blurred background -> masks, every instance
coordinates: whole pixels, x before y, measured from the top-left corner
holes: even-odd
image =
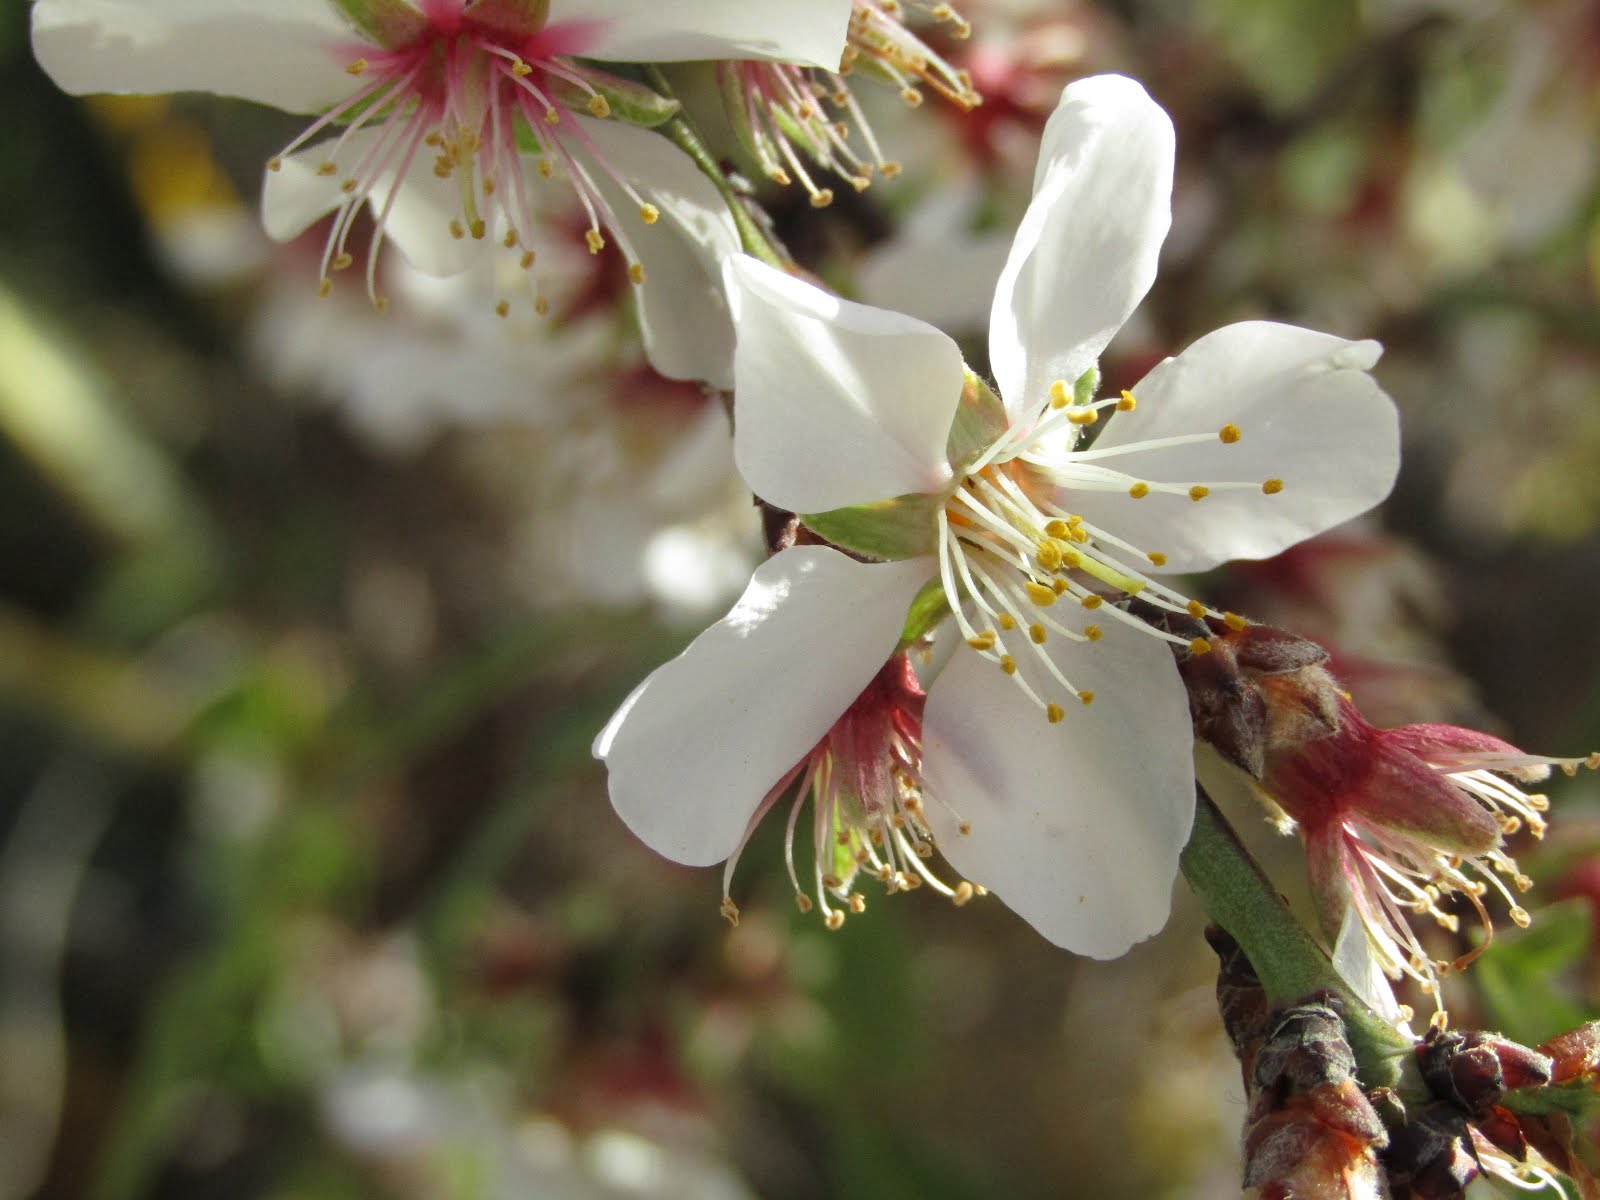
[[[622,262],[579,254],[543,317],[498,322],[463,290],[383,262],[392,310],[377,316],[356,284],[315,296],[322,229],[287,247],[265,241],[254,216],[261,165],[304,121],[208,96],[69,99],[32,64],[24,0],[0,0],[0,1197],[355,1198],[1232,1197],[1243,1087],[1214,1013],[1214,961],[1182,883],[1169,930],[1112,964],[1062,954],[992,900],[956,910],[925,892],[872,903],[836,935],[793,911],[776,828],[757,836],[734,883],[742,924],[722,922],[718,873],[673,867],[634,842],[611,811],[588,743],[626,690],[726,608],[762,551],[760,521],[731,471],[721,404],[648,371],[629,320]],[[1325,642],[1370,719],[1472,723],[1546,754],[1580,754],[1600,746],[1600,6],[1589,0],[968,0],[971,40],[939,43],[986,97],[971,114],[860,85],[879,140],[905,171],[818,211],[800,193],[759,190],[779,232],[805,264],[845,292],[920,312],[958,333],[979,367],[991,285],[1027,197],[1039,129],[1069,79],[1110,69],[1136,75],[1175,117],[1179,157],[1174,229],[1155,291],[1101,366],[1115,388],[1218,324],[1266,315],[1385,343],[1377,375],[1403,409],[1407,455],[1395,497],[1375,519],[1197,583],[1198,595]],[[1531,930],[1508,930],[1450,994],[1454,1015],[1533,1043],[1599,1012],[1600,806],[1582,778],[1557,783],[1551,836],[1514,849],[1539,883]],[[1295,844],[1243,809],[1236,817],[1285,890],[1300,886]],[[693,107],[712,91],[693,65],[672,72]]]

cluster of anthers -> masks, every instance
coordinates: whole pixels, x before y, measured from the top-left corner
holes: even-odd
[[[972,26],[949,4],[917,0],[855,0],[845,51],[837,73],[771,62],[728,62],[718,67],[727,107],[746,148],[769,178],[785,187],[798,180],[815,207],[826,207],[835,198],[832,189],[815,181],[804,160],[845,179],[857,192],[869,187],[874,174],[889,178],[901,172],[900,164],[886,156],[850,86],[849,75],[872,75],[894,86],[907,106],[921,106],[925,86],[966,112],[983,102],[968,73],[955,67],[905,24],[908,5],[926,20],[945,27],[953,39],[969,38]],[[860,151],[852,144],[852,133],[860,137]]]
[[[1474,853],[1445,851],[1422,836],[1410,835],[1390,822],[1378,823],[1347,813],[1341,852],[1355,914],[1365,926],[1379,966],[1392,977],[1407,976],[1435,1003],[1431,1022],[1442,1029],[1447,1021],[1438,980],[1471,964],[1493,940],[1494,922],[1484,901],[1492,890],[1504,900],[1509,920],[1526,929],[1533,919],[1517,898],[1534,884],[1500,842]],[[1454,788],[1483,807],[1506,838],[1525,830],[1537,840],[1547,831],[1548,797],[1517,786],[1545,780],[1555,766],[1571,777],[1581,767],[1600,768],[1600,753],[1581,759],[1556,759],[1496,752],[1453,752],[1420,744],[1411,751]],[[1451,961],[1430,956],[1406,915],[1428,917],[1439,927],[1453,934],[1460,931],[1460,916],[1447,908],[1453,896],[1463,896],[1477,917],[1484,936],[1475,947]],[[1390,739],[1429,727],[1382,731]]]
[[[1017,423],[967,466],[937,515],[940,580],[967,644],[1010,676],[1053,725],[1065,719],[1066,709],[1049,695],[1062,693],[1087,706],[1095,692],[1075,686],[1046,648],[1052,637],[1090,644],[1104,637],[1103,625],[1091,622],[1074,629],[1060,606],[1066,604],[1202,654],[1211,648],[1205,637],[1188,640],[1151,625],[1106,599],[1132,595],[1162,610],[1221,620],[1234,630],[1245,627],[1243,619],[1190,598],[1148,573],[1167,564],[1165,553],[1135,546],[1070,510],[1072,493],[1119,491],[1136,501],[1157,493],[1184,496],[1196,504],[1218,490],[1247,489],[1274,496],[1284,490],[1281,478],[1262,481],[1153,482],[1127,474],[1112,465],[1119,456],[1216,439],[1230,446],[1245,436],[1236,424],[1224,424],[1215,434],[1193,434],[1078,450],[1075,441],[1108,410],[1131,412],[1138,402],[1130,391],[1098,401],[1075,403],[1074,390],[1058,379],[1034,420]],[[971,615],[955,599],[969,600]]]
[[[378,309],[386,307],[375,282],[378,254],[398,199],[412,170],[431,156],[433,176],[456,184],[457,209],[446,227],[451,238],[483,240],[492,234],[527,273],[535,267],[534,232],[539,225],[523,155],[543,180],[564,173],[587,216],[586,242],[591,254],[605,248],[608,231],[624,250],[633,282],[643,282],[643,269],[592,172],[603,172],[634,203],[644,224],[653,224],[660,215],[609,163],[575,117],[578,108],[597,119],[610,116],[610,103],[566,56],[584,49],[585,28],[550,26],[531,32],[512,32],[437,4],[407,40],[384,48],[368,47],[345,68],[360,83],[348,97],[329,108],[267,163],[270,171],[281,171],[288,157],[325,130],[339,130],[323,144],[316,175],[341,178],[333,224],[325,243],[319,274],[319,295],[331,292],[333,274],[354,265],[348,242],[362,203],[371,202],[377,223],[366,252],[366,287]],[[357,136],[376,128],[375,138]]]
[[[889,894],[928,886],[960,907],[986,890],[964,880],[951,887],[927,865],[935,853],[935,840],[924,809],[925,792],[921,772],[922,715],[925,697],[907,654],[896,653],[805,758],[772,786],[749,822],[743,839],[725,866],[722,915],[737,925],[740,911],[729,894],[738,859],[763,817],[785,797],[791,797],[785,832],[785,860],[799,910],[807,914],[817,907],[828,930],[841,929],[847,914],[865,911],[865,898],[853,885],[863,871],[875,877]],[[801,885],[795,857],[795,842],[802,811],[809,801],[812,811],[813,878],[809,889]],[[958,820],[959,833],[969,833],[970,825]]]

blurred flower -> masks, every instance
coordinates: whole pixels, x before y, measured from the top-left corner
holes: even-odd
[[[885,158],[874,132],[851,89],[850,74],[873,76],[896,87],[907,106],[920,107],[925,85],[965,112],[983,102],[966,72],[959,70],[906,24],[907,8],[948,27],[956,40],[968,38],[972,28],[949,3],[922,0],[853,0],[847,43],[840,63],[816,66],[772,61],[723,62],[718,69],[727,113],[742,145],[771,180],[786,186],[798,178],[814,207],[826,207],[833,199],[832,189],[814,182],[802,159],[845,179],[858,191],[869,187],[874,171],[887,177],[900,173],[900,163]],[[851,143],[852,131],[860,136],[860,150]]]
[[[367,253],[367,289],[375,302],[378,247],[391,236],[414,265],[436,275],[462,270],[471,260],[473,240],[497,245],[529,269],[539,224],[527,168],[546,178],[563,169],[588,214],[584,238],[595,253],[612,237],[625,251],[636,283],[644,278],[651,240],[636,236],[661,210],[630,177],[639,157],[663,153],[645,127],[670,118],[676,103],[577,60],[687,59],[758,56],[832,67],[843,47],[848,0],[819,0],[804,6],[723,1],[686,8],[624,0],[432,0],[418,8],[399,0],[267,0],[219,11],[178,2],[45,0],[33,8],[34,52],[59,84],[73,92],[204,90],[322,114],[272,161],[263,198],[264,222],[274,237],[293,237],[326,211],[338,214],[323,251],[320,288],[331,288],[331,273],[355,264],[347,240],[362,203],[372,206],[378,227]]]

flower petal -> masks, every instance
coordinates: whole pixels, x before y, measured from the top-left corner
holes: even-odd
[[[852,0],[685,0],[551,0],[549,22],[599,23],[596,43],[584,49],[585,56],[602,60],[656,62],[710,59],[772,59],[837,70],[844,52]]]
[[[1014,414],[1037,410],[1053,380],[1062,379],[1070,387],[1094,362],[1149,289],[1155,275],[1158,253],[1170,225],[1175,135],[1169,118],[1136,81],[1108,74],[1078,81],[1066,88],[1044,131],[1033,194],[995,291],[990,334],[991,368],[1008,410]]]
[[[639,319],[647,357],[658,373],[678,380],[704,380],[725,391],[733,388],[733,329],[721,277],[722,262],[740,251],[739,234],[723,200],[690,158],[660,134],[616,121],[577,118],[596,168],[590,175],[609,205],[644,271],[644,281],[636,291]],[[625,180],[661,213],[656,224],[645,225],[636,202],[624,192],[615,177]]]
[[[940,489],[951,476],[944,449],[964,381],[961,353],[949,336],[911,317],[845,301],[744,255],[731,260],[727,283],[739,334],[735,350],[735,455],[740,471],[755,492],[772,504],[796,512],[816,512]]]
[[[993,664],[961,648],[929,690],[924,722],[923,771],[929,795],[927,809],[942,854],[965,878],[989,888],[1052,942],[1077,953],[1111,959],[1160,929],[1168,917],[1171,888],[1194,815],[1192,740],[1186,694],[1164,643],[1108,620],[1103,640],[1093,643],[1052,642],[1054,659],[1075,686],[1097,693],[1093,705],[1071,708],[1061,725],[1048,725],[1039,709]],[[959,820],[970,822],[970,833],[959,833]]]
[[[624,703],[595,741],[593,753],[607,763],[611,802],[632,831],[656,851],[686,865],[708,865],[726,858],[739,846],[749,820],[769,790],[812,749],[889,658],[899,639],[908,605],[931,571],[928,561],[863,565],[827,547],[794,547],[758,566],[746,591],[727,616],[703,632],[681,655],[654,671]]]
[[[1104,464],[1150,482],[1209,485],[1214,491],[1199,503],[1185,496],[1156,493],[1136,502],[1121,492],[1075,492],[1068,502],[1088,520],[1142,549],[1167,554],[1167,572],[1202,571],[1230,559],[1262,559],[1366,511],[1390,493],[1399,464],[1398,418],[1394,405],[1368,372],[1382,351],[1375,341],[1352,342],[1327,334],[1270,322],[1244,322],[1215,331],[1154,368],[1134,390],[1139,407],[1115,417],[1095,445],[1093,453],[1124,446],[1128,452],[1104,460]],[[1209,435],[1204,443],[1139,450],[1139,442],[1195,434]],[[1242,437],[1232,445],[1217,436],[1225,423],[1236,426]],[[1282,493],[1263,496],[1260,485],[1270,478],[1283,480]],[[1249,483],[1250,487],[1224,490],[1214,486],[1224,482]]]
[[[325,0],[38,0],[31,15],[34,54],[51,78],[67,92],[149,94],[188,91],[204,91],[251,100],[292,111],[313,112],[350,94],[355,88],[344,67],[355,55],[359,40]]]
[[[381,127],[356,130],[345,137],[336,159],[339,170],[331,174],[320,174],[319,167],[328,160],[337,139],[329,139],[283,158],[279,170],[266,170],[262,194],[262,220],[268,235],[279,241],[290,241],[347,199],[340,186],[351,170],[376,148],[387,132]],[[417,155],[406,174],[384,221],[384,233],[415,268],[430,275],[445,276],[465,270],[480,245],[469,238],[456,239],[450,232],[450,222],[459,212],[460,196],[453,180],[442,180],[433,173],[431,155]],[[376,213],[386,204],[396,178],[391,171],[379,174],[366,200]],[[388,130],[389,141],[395,141],[395,131]]]

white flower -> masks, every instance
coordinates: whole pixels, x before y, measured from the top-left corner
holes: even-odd
[[[1396,412],[1368,374],[1379,348],[1263,321],[1226,327],[1160,365],[1130,392],[1094,401],[1094,361],[1149,287],[1169,220],[1173,141],[1168,118],[1132,80],[1105,76],[1070,85],[1046,130],[1033,195],[994,298],[989,346],[1000,397],[969,374],[952,340],[915,319],[843,301],[747,258],[729,266],[737,322],[735,454],[753,490],[833,541],[890,562],[864,565],[819,547],[791,549],[766,563],[735,610],[644,683],[599,739],[617,809],[647,843],[678,861],[707,864],[737,851],[749,825],[799,777],[789,844],[800,804],[812,793],[819,895],[851,900],[848,875],[908,829],[913,870],[930,842],[962,876],[995,892],[1059,946],[1108,958],[1161,927],[1193,811],[1191,737],[1185,696],[1163,638],[1114,601],[1129,593],[1159,608],[1223,617],[1158,580],[1159,571],[1200,570],[1232,557],[1264,557],[1370,507],[1389,491],[1398,465]],[[920,703],[879,697],[885,668],[926,625],[931,580],[972,650],[957,648]],[[830,781],[863,705],[881,712],[846,784]],[[1079,449],[1080,436],[1111,408],[1119,413],[1089,449]],[[865,786],[874,753],[887,760],[888,784]]]
[[[33,46],[40,61],[61,86],[72,92],[210,91],[321,115],[272,162],[263,199],[264,221],[273,237],[291,238],[330,210],[338,213],[323,256],[320,287],[330,287],[332,273],[355,264],[346,242],[363,202],[371,206],[380,232],[366,256],[368,287],[374,298],[379,243],[390,236],[415,266],[434,275],[463,270],[475,240],[500,245],[531,269],[535,261],[537,176],[565,175],[588,210],[588,246],[597,252],[609,238],[623,247],[637,282],[657,266],[641,233],[664,209],[650,193],[663,157],[687,158],[639,125],[665,120],[674,107],[640,86],[577,61],[771,58],[832,69],[840,63],[851,9],[850,0],[701,0],[693,4],[643,0],[434,0],[414,6],[397,0],[41,0],[33,8]],[[663,189],[672,199],[684,171],[668,166]],[[614,111],[626,121],[597,120]]]

